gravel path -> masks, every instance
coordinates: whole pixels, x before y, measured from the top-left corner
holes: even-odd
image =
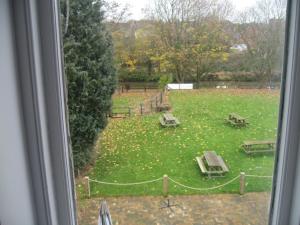
[[[164,199],[161,197],[153,197],[149,196],[139,197],[113,197],[105,198],[109,206],[114,225],[266,225],[268,220],[268,209],[270,198],[270,193],[248,193],[242,196],[234,194],[203,195],[185,196],[178,196],[170,197],[171,203],[178,204],[178,206],[171,209],[161,209]],[[96,225],[97,221],[99,202],[102,199],[87,199],[79,201],[78,208],[79,225]]]

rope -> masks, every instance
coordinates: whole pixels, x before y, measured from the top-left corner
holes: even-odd
[[[101,181],[95,180],[88,178],[89,181],[102,184],[108,185],[123,186],[127,186],[140,185],[144,184],[153,183],[161,180],[164,178],[159,178],[152,180],[145,181],[141,182],[129,183],[114,183]]]
[[[225,186],[233,182],[239,178],[241,176],[239,175],[237,176],[225,183],[217,186],[206,188],[201,188],[188,186],[181,183],[175,180],[170,177],[168,177],[168,179],[179,186],[183,187],[188,189],[201,191],[212,190],[220,188]],[[163,177],[155,179],[146,181],[130,183],[116,183],[100,181],[88,178],[89,181],[101,184],[109,185],[122,186],[130,186],[147,184],[152,183],[163,180]],[[267,178],[273,178],[273,176],[269,176],[251,175],[244,175],[247,177]]]
[[[239,178],[241,176],[239,175],[229,181],[221,185],[207,188],[201,188],[191,187],[180,183],[169,177],[170,180],[174,183],[182,187],[189,189],[203,191],[208,190],[212,190],[220,188],[225,186],[233,182]]]
[[[273,176],[267,176],[253,175],[246,175],[248,174],[244,175],[247,177],[251,177],[262,178],[273,178]]]

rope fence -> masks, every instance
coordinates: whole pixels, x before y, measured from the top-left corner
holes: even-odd
[[[159,178],[152,180],[145,181],[132,183],[117,183],[107,182],[95,180],[88,178],[90,182],[92,182],[108,185],[123,186],[129,186],[140,185],[152,183],[159,181],[160,181],[164,178]]]
[[[273,178],[273,176],[267,176],[253,175],[246,175],[244,176],[249,177],[262,178]]]
[[[85,177],[87,190],[89,199],[91,196],[91,191],[90,184],[91,182],[100,184],[116,186],[132,186],[143,185],[157,182],[162,181],[163,183],[163,196],[167,196],[169,192],[169,181],[170,181],[180,187],[192,190],[201,191],[207,191],[222,188],[234,182],[239,179],[240,181],[239,190],[239,194],[243,195],[245,192],[246,181],[246,177],[263,178],[273,178],[273,176],[254,175],[250,174],[248,175],[243,172],[240,173],[240,174],[236,176],[232,179],[222,184],[216,186],[204,188],[198,187],[194,187],[183,184],[176,180],[172,178],[165,175],[162,177],[150,180],[138,182],[126,183],[110,182],[100,181],[93,179],[92,179],[87,176]]]
[[[231,183],[238,179],[240,177],[239,175],[229,181],[223,184],[217,186],[206,188],[198,188],[189,186],[182,184],[175,180],[169,177],[169,180],[176,184],[177,185],[183,187],[187,189],[202,191],[205,191],[217,189],[222,187],[226,186]]]

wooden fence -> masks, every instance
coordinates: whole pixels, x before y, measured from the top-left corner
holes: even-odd
[[[147,100],[141,103],[140,102],[139,109],[139,114],[141,115],[148,114],[153,112],[157,112],[159,107],[164,103],[165,97],[165,93],[161,91],[162,92],[160,92],[154,96],[153,96]]]
[[[193,85],[194,89],[209,88],[220,88],[241,89],[279,89],[281,84],[280,82],[267,82],[247,81],[202,81],[198,82],[193,82]],[[120,94],[126,92],[138,92],[142,91],[146,92],[149,90],[159,89],[158,83],[152,82],[122,82],[124,83],[119,83],[119,85],[116,91],[116,92]]]
[[[161,108],[165,101],[165,92],[162,91],[151,97],[149,99],[139,103],[139,104],[133,107],[124,106],[112,107],[110,114],[109,112],[109,117],[114,118],[123,118],[130,117],[134,115],[141,115],[141,116],[155,112],[161,111],[159,109]]]
[[[109,112],[109,117],[114,118],[121,118],[130,117],[132,114],[132,109],[129,107],[125,107],[127,106],[121,107],[122,106],[118,107],[112,107],[110,114]]]
[[[116,92],[120,94],[126,92],[137,92],[142,91],[147,92],[147,90],[156,90],[159,88],[158,83],[152,82],[125,82],[123,83],[119,83],[118,87],[116,91]]]

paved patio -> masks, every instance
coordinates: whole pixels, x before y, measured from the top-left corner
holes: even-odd
[[[105,198],[109,206],[114,225],[266,225],[268,220],[268,209],[270,198],[269,193],[249,193],[242,196],[234,194],[202,195],[186,196],[178,196],[170,197],[172,203],[179,204],[173,210],[160,208],[164,200],[162,197],[152,197],[148,196],[142,197],[113,197]],[[88,199],[80,201],[78,208],[79,225],[97,225],[97,220],[99,204],[100,199]]]

